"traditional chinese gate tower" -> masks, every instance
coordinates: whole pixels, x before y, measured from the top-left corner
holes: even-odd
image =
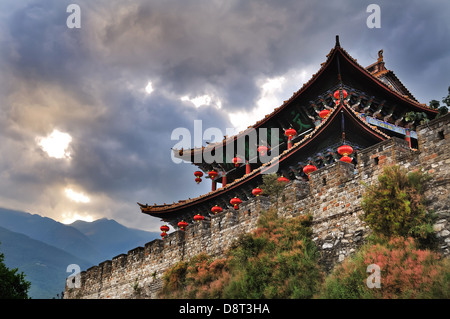
[[[362,67],[341,47],[337,35],[335,47],[327,54],[327,59],[316,74],[286,101],[254,125],[234,136],[227,137],[221,142],[190,150],[174,150],[175,156],[190,161],[204,172],[204,176],[211,179],[211,192],[195,198],[168,205],[157,205],[151,206],[138,203],[142,212],[161,219],[175,227],[183,220],[189,224],[194,223],[194,216],[200,214],[208,218],[215,213],[210,210],[215,206],[232,209],[234,205],[229,202],[235,197],[243,201],[253,197],[252,190],[261,185],[263,172],[277,160],[278,174],[289,180],[300,179],[308,180],[310,172],[341,160],[356,164],[356,154],[361,150],[394,136],[407,140],[411,148],[417,148],[417,136],[415,130],[415,123],[407,122],[404,115],[409,112],[424,112],[430,120],[437,115],[437,111],[419,103],[392,71],[386,69],[382,49],[378,54],[378,60],[366,68]],[[206,153],[222,152],[223,156],[220,162],[207,163],[200,154]],[[246,142],[244,154],[228,153],[224,150],[233,143],[231,149],[236,150],[241,138]],[[267,151],[279,154],[268,163],[264,163],[259,159],[262,153]],[[279,138],[274,142],[270,135],[272,128],[279,129]],[[257,141],[246,138],[251,131],[257,131],[258,137]],[[201,162],[196,162],[196,158],[202,158]]]

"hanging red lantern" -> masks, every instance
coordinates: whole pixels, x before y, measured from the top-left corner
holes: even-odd
[[[261,156],[263,156],[267,153],[268,149],[268,147],[264,145],[260,145],[262,146],[259,146],[257,150]]]
[[[258,196],[263,192],[262,189],[261,189],[257,187],[258,188],[256,188],[252,190],[252,194],[255,196]]]
[[[218,176],[218,172],[214,171],[216,170],[210,170],[208,174],[211,179],[214,180],[216,176],[217,177]]]
[[[334,93],[334,97],[339,100],[340,96],[339,95],[339,90],[336,90]],[[345,90],[343,90],[343,98],[345,99],[347,96],[347,91]]]
[[[198,185],[202,180],[201,177],[203,176],[203,172],[199,171],[195,171],[194,173],[194,177],[195,175],[196,177],[195,181],[197,182]]]
[[[235,210],[238,210],[239,208],[239,206],[242,202],[239,198],[235,197],[230,200],[230,204],[232,204],[233,205]]]
[[[279,182],[288,183],[289,181],[289,179],[288,179],[283,176],[280,177],[276,180]]]
[[[232,161],[235,165],[235,167],[238,167],[241,162],[242,164],[242,159],[236,156],[237,157],[234,157]]]
[[[204,216],[200,215],[201,214],[197,214],[194,216],[194,220],[197,222],[201,222],[200,221],[204,220]]]
[[[179,222],[178,225],[182,231],[185,231],[185,227],[189,224],[183,220]]]
[[[165,236],[167,236],[167,233],[165,232],[169,231],[170,228],[166,225],[164,225],[160,227],[161,232],[162,230],[161,237],[164,239]]]
[[[285,135],[288,136],[288,140],[291,140],[293,137],[294,136],[298,133],[297,132],[295,129],[291,128],[290,128],[285,131]]]
[[[195,171],[194,174],[194,176],[199,177],[199,178],[203,176],[203,172],[199,171]]]
[[[212,207],[211,211],[215,214],[219,213],[223,211],[222,208],[216,205]]]
[[[313,165],[307,164],[309,165],[307,165],[303,168],[303,172],[309,176],[310,173],[315,171],[318,169]]]
[[[337,149],[337,150],[340,155],[347,156],[353,153],[353,148],[351,146],[347,145],[343,145],[341,146]]]
[[[352,159],[348,156],[344,155],[346,156],[341,156],[343,157],[339,160],[341,161],[349,163],[353,162],[352,161]]]
[[[319,116],[323,119],[325,119],[327,116],[328,118],[328,116],[330,112],[328,109],[325,109],[319,112]]]

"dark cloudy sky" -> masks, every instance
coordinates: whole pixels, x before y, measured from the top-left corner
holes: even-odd
[[[137,0],[133,1],[101,0],[1,0],[0,8],[0,207],[23,210],[67,222],[75,218],[89,219],[112,218],[130,227],[152,230],[159,229],[159,219],[141,215],[137,203],[167,203],[209,192],[210,182],[195,184],[193,173],[196,166],[171,162],[170,149],[177,141],[171,140],[172,131],[179,126],[193,130],[194,120],[202,120],[204,129],[209,127],[242,129],[254,123],[291,96],[317,71],[335,42],[335,35],[339,33],[341,44],[363,67],[375,62],[378,50],[383,49],[387,68],[392,69],[421,103],[446,96],[450,80],[450,4],[449,0],[433,1],[337,1],[262,0],[252,1]],[[381,29],[368,29],[366,8],[371,2],[381,6]],[[73,2],[81,7],[81,29],[68,29],[66,7]]]

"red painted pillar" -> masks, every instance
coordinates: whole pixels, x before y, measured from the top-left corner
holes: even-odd
[[[251,167],[249,162],[248,161],[247,159],[246,164],[246,174],[250,174],[251,170]]]
[[[406,129],[406,134],[405,139],[409,144],[410,149],[411,147],[411,140],[410,133],[409,129]]]
[[[215,191],[217,186],[217,182],[214,180],[212,180],[212,187],[211,191]]]
[[[288,151],[291,147],[292,149],[293,144],[291,139],[289,139],[288,142]]]
[[[224,172],[223,171],[222,180],[222,187],[225,187],[227,183],[226,173]]]

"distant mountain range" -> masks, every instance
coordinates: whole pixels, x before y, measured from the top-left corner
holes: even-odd
[[[19,268],[19,272],[24,272],[27,280],[31,282],[31,287],[29,293],[31,297],[36,299],[57,297],[64,289],[65,280],[72,272],[67,272],[67,266],[71,264],[78,264],[82,270],[119,255],[153,240],[159,237],[159,232],[149,232],[126,227],[113,220],[104,218],[91,222],[77,221],[69,225],[66,225],[49,218],[34,214],[0,208],[0,252],[5,255],[5,265],[10,268]]]

